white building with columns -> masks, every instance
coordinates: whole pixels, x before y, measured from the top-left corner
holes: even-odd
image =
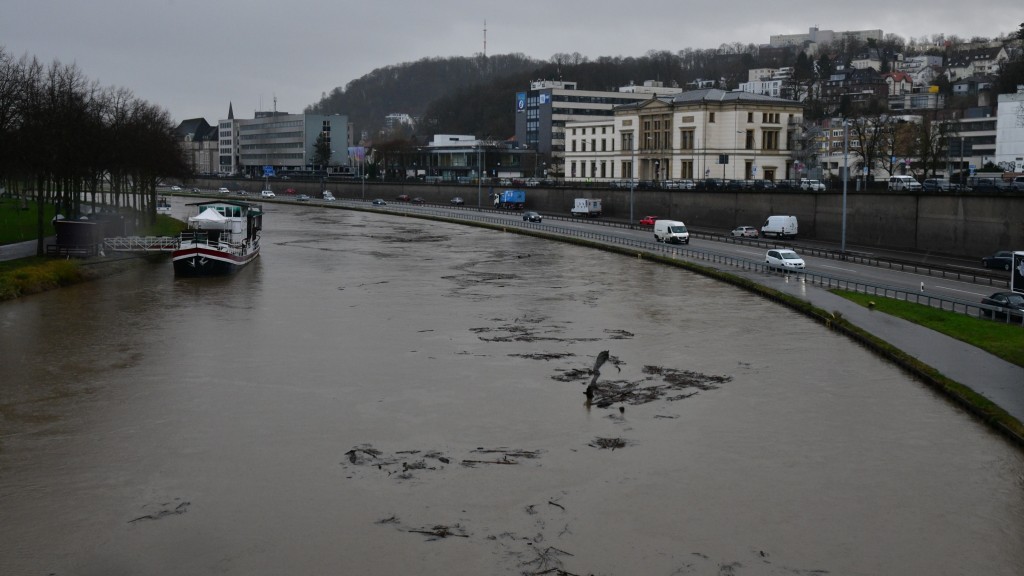
[[[702,89],[615,107],[613,118],[565,123],[566,152],[565,180],[581,182],[609,182],[630,178],[653,181],[685,179],[719,178],[731,180],[774,180],[794,178],[792,151],[796,141],[792,134],[801,127],[804,106],[799,102],[744,92]]]

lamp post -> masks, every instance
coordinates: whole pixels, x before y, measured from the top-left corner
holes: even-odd
[[[843,186],[842,209],[841,246],[841,253],[845,255],[846,233],[847,192],[848,182],[848,120],[844,118],[843,122],[844,146],[844,171]]]
[[[482,165],[481,161],[482,157],[482,146],[478,144],[477,150],[478,162],[478,166],[477,170],[478,174],[478,211],[482,211]]]
[[[635,134],[631,134],[630,137],[631,162],[630,167],[630,225],[632,225],[634,221],[634,198],[635,180],[634,175],[636,171],[635,167],[636,149]]]

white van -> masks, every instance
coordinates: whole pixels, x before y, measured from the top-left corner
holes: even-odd
[[[922,185],[915,179],[911,176],[907,175],[894,175],[889,178],[888,185],[888,191],[902,191],[907,190],[918,191],[922,190]]]
[[[797,236],[798,230],[798,222],[796,216],[782,215],[774,215],[767,218],[760,231],[762,237],[770,236],[774,236],[778,238],[793,238]]]
[[[689,234],[683,221],[669,220],[656,220],[654,226],[654,237],[656,241],[672,243],[677,243],[688,244],[689,240]]]

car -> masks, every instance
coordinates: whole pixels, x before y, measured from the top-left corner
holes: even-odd
[[[986,317],[991,317],[1005,319],[1015,320],[1019,321],[1024,319],[1024,295],[1016,292],[997,292],[981,300],[982,305],[990,306],[998,310],[994,310],[982,308],[982,315]]]
[[[982,263],[985,268],[995,268],[1009,271],[1013,264],[1013,252],[1003,250],[1005,251],[998,251],[991,255],[982,258]]]
[[[406,194],[403,194],[396,197],[395,200],[401,202],[409,202],[410,200],[410,196]]]
[[[305,194],[299,194],[296,198],[297,201],[309,201],[311,197]]]
[[[458,196],[451,199],[450,202],[452,205],[461,206],[465,204],[464,199]]]
[[[261,193],[261,197],[266,198],[275,198],[276,196],[274,192],[270,190],[262,190]]]
[[[384,199],[377,198],[372,201],[372,204],[376,206],[383,206],[387,205],[386,201],[382,200]]]
[[[1024,176],[1016,176],[1010,184],[1011,188],[1015,191],[1024,191]]]
[[[243,189],[239,189],[236,194],[239,195],[243,196],[248,195],[248,192],[247,191]]]
[[[750,226],[738,226],[730,232],[731,236],[736,237],[751,237],[756,238],[759,236],[759,232],[757,228]]]
[[[296,194],[296,190],[293,188],[287,188],[285,191],[286,194],[292,195]]]
[[[197,187],[194,187],[190,189],[191,194],[192,193],[198,193],[202,191]]]
[[[772,249],[767,251],[765,262],[770,268],[784,270],[799,270],[805,268],[805,262],[796,252],[790,249]]]
[[[414,197],[409,201],[413,204],[424,204],[425,200],[421,197]]]
[[[322,197],[323,201],[327,202],[331,202],[335,201],[335,198],[333,194],[330,190],[325,190],[322,195]]]
[[[527,180],[526,179],[525,185],[529,187],[535,187],[540,185],[540,180],[536,178],[531,178]]]
[[[657,216],[650,215],[644,217],[640,219],[639,224],[643,226],[653,226],[658,218]]]
[[[538,212],[534,211],[528,211],[523,213],[522,217],[524,221],[535,222],[542,222],[542,216]]]
[[[183,189],[179,186],[175,185],[176,186],[172,186],[171,189],[173,191],[180,191]]]
[[[800,188],[804,190],[819,191],[825,191],[825,185],[820,180],[812,179],[800,179]]]
[[[221,194],[229,194],[230,192],[230,190],[229,189],[225,187],[222,187],[218,189],[218,193]]]
[[[932,179],[925,179],[922,183],[922,189],[925,191],[956,191],[960,189],[960,185],[953,183],[946,179],[940,179],[934,178]]]

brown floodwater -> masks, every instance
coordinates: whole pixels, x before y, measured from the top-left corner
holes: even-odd
[[[0,305],[0,575],[396,574],[840,574],[1019,575],[1024,567],[1024,458],[1019,450],[908,375],[856,345],[783,307],[700,276],[641,260],[513,234],[405,218],[268,204],[262,258],[232,278],[176,280],[167,261],[113,277]],[[604,350],[608,357],[594,379],[595,358]]]

